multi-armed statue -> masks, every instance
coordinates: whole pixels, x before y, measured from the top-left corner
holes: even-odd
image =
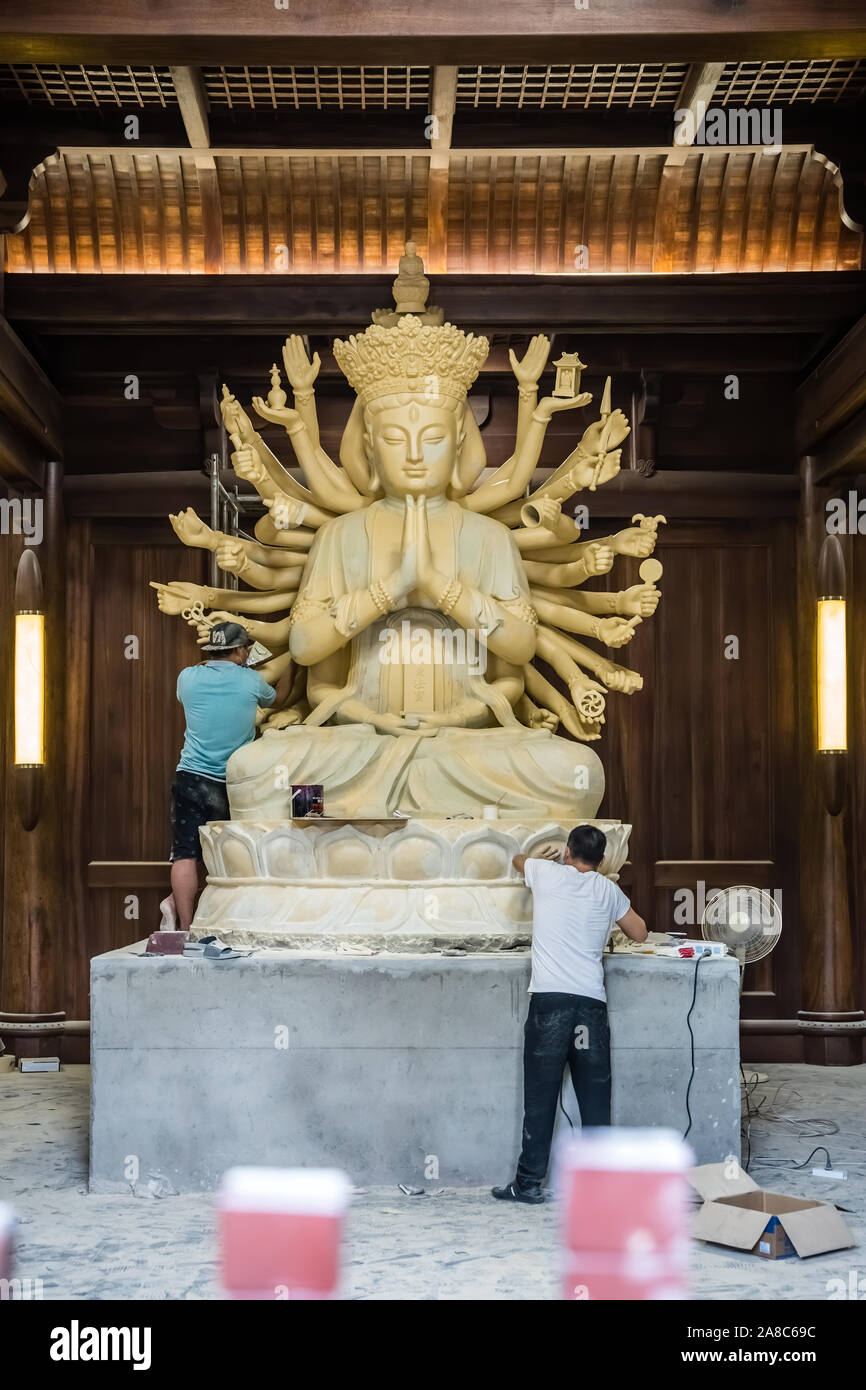
[[[321,447],[314,393],[320,358],[309,360],[299,337],[289,337],[282,355],[295,403],[290,407],[275,365],[267,398],[252,400],[257,415],[286,429],[306,486],[274,456],[236,399],[223,387],[222,414],[234,448],[235,472],[256,488],[267,509],[251,540],[215,533],[190,510],[170,519],[182,542],[214,551],[220,568],[241,578],[249,589],[218,589],[177,582],[156,585],[162,612],[201,612],[199,638],[214,621],[236,618],[274,654],[262,673],[279,691],[262,737],[230,759],[227,781],[234,820],[290,818],[292,784],[323,784],[327,815],[361,819],[398,813],[416,817],[480,816],[492,804],[503,819],[592,817],[605,789],[601,762],[589,744],[601,735],[607,691],[633,693],[642,677],[592,646],[623,648],[659,601],[657,562],[643,567],[645,581],[620,591],[585,590],[584,582],[611,569],[617,555],[649,557],[661,518],[636,517],[632,526],[599,540],[584,540],[561,504],[584,488],[591,492],[617,474],[629,422],[611,406],[608,380],[598,419],[551,477],[527,496],[552,414],[585,406],[577,360],[556,393],[539,400],[537,388],[551,346],[544,336],[535,337],[521,360],[510,354],[519,389],[517,436],[510,458],[487,477],[484,444],[466,396],[488,354],[488,342],[442,321],[442,311],[426,309],[428,283],[410,242],[394,290],[396,309],[378,312],[367,331],[334,344],[335,359],[357,395],[342,438],[339,466]]]

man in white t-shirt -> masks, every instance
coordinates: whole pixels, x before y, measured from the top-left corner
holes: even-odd
[[[538,1204],[546,1200],[541,1187],[546,1174],[564,1066],[568,1062],[583,1127],[609,1125],[611,1085],[609,1033],[602,956],[615,923],[634,941],[646,940],[647,926],[615,883],[598,872],[606,847],[606,837],[596,826],[584,825],[572,829],[561,862],[552,850],[539,857],[514,856],[513,864],[533,893],[532,965],[529,1010],[524,1032],[524,1117],[522,1149],[514,1182],[491,1190],[498,1199]]]

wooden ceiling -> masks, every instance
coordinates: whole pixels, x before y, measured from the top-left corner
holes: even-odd
[[[447,214],[442,247],[431,244],[431,160],[427,152],[304,152],[65,150],[46,164],[32,185],[29,226],[6,240],[6,267],[10,272],[197,273],[324,273],[386,270],[394,266],[408,237],[415,237],[432,270],[459,273],[616,273],[846,270],[861,267],[863,237],[841,221],[838,176],[809,149],[697,148],[687,150],[605,151],[452,151],[449,159]]]

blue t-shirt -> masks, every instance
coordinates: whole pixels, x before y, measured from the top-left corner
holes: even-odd
[[[183,705],[186,718],[185,740],[177,770],[191,772],[221,781],[225,781],[227,760],[236,750],[255,738],[257,706],[271,706],[277,692],[253,670],[224,659],[183,669],[178,676],[177,698]]]

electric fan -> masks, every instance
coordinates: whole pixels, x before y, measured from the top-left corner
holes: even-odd
[[[737,885],[716,892],[706,904],[701,921],[702,936],[707,941],[723,943],[739,961],[741,986],[744,968],[768,955],[776,945],[781,935],[782,915],[776,899],[768,892],[753,886]]]

